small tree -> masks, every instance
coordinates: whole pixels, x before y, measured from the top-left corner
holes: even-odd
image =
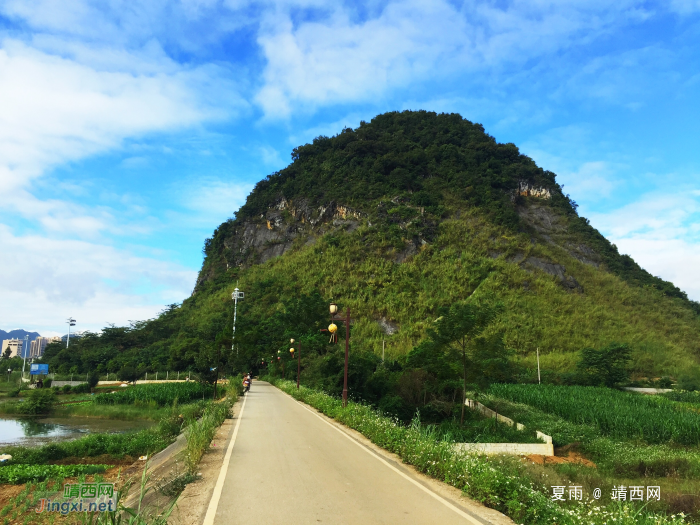
[[[137,369],[131,366],[124,366],[118,373],[119,380],[123,381],[136,383],[136,382],[140,376],[140,374]]]
[[[487,385],[488,377],[484,372],[493,368],[502,360],[505,350],[502,344],[497,345],[495,339],[478,339],[485,329],[494,319],[501,309],[500,305],[496,306],[482,305],[471,303],[458,303],[440,311],[441,315],[435,322],[436,328],[428,330],[428,340],[421,346],[424,353],[432,354],[432,360],[436,365],[444,367],[459,363],[462,377],[462,402],[460,423],[463,424],[464,418],[467,384],[470,378],[481,387]],[[499,349],[499,356],[493,356],[490,350]]]
[[[97,372],[93,371],[88,374],[87,382],[90,389],[93,390],[97,385],[99,381],[99,375]]]
[[[631,349],[627,344],[617,343],[615,342],[601,349],[585,348],[581,351],[581,357],[577,367],[590,384],[613,387],[629,378],[628,364],[631,358]]]

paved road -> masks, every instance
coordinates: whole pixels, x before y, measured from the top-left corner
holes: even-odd
[[[422,524],[476,524],[489,522],[475,517],[455,501],[442,499],[403,467],[382,461],[365,446],[267,383],[255,382],[246,399],[227,470],[220,479],[221,488],[218,503],[216,490],[210,506],[209,523],[215,525],[245,524],[250,525],[285,524]]]

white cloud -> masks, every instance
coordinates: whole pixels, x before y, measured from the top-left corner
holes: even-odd
[[[73,240],[62,240],[38,235],[16,236],[6,226],[0,225],[0,244],[3,248],[3,255],[0,259],[0,298],[0,318],[5,323],[30,329],[47,330],[60,330],[64,318],[72,316],[79,320],[79,326],[83,329],[99,330],[108,323],[125,324],[130,320],[151,318],[166,304],[180,301],[190,293],[196,278],[196,272],[174,263],[147,257],[141,257],[102,244]]]
[[[606,214],[592,214],[590,218],[592,223],[602,231],[618,248],[621,253],[628,253],[644,268],[649,272],[673,283],[687,293],[693,300],[700,300],[700,191],[690,190],[685,192],[672,194],[656,193],[646,194],[639,200]]]
[[[168,131],[223,116],[201,101],[196,86],[203,82],[202,71],[183,70],[168,74],[135,75],[130,72],[112,72],[98,71],[76,62],[35,50],[16,40],[5,40],[0,51],[0,126],[0,189],[7,190],[24,185],[31,179],[41,175],[50,166],[79,159],[117,147],[125,137],[160,131]]]
[[[501,66],[510,63],[520,63],[589,41],[610,28],[643,19],[648,14],[633,0],[618,2],[512,2],[495,4],[491,2],[466,3],[459,8],[444,0],[425,2],[415,0],[403,2],[391,2],[362,21],[356,21],[354,10],[337,6],[312,19],[299,21],[282,8],[266,14],[258,40],[268,62],[264,72],[264,84],[256,99],[269,118],[286,117],[296,111],[308,111],[320,106],[336,103],[375,101],[394,89],[404,88],[427,77],[437,80],[489,68],[498,76]]]
[[[180,200],[185,207],[196,212],[196,218],[190,219],[209,228],[212,224],[217,225],[233,216],[234,212],[244,203],[247,196],[253,189],[253,184],[230,183],[214,179],[198,179],[187,184],[186,189],[180,191]]]

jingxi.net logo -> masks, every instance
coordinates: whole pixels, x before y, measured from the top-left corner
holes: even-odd
[[[114,489],[114,483],[80,483],[76,484],[68,484],[64,485],[63,497],[45,498],[41,498],[36,511],[38,513],[55,512],[65,515],[72,512],[97,512],[112,511],[116,510],[118,494]]]

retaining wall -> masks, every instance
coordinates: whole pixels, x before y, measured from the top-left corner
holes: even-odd
[[[499,443],[465,443],[457,444],[463,449],[485,454],[505,454],[522,455],[537,454],[549,456],[554,456],[552,437],[537,430],[535,435],[544,442],[543,444]],[[467,398],[464,404],[473,410],[475,410],[490,418],[494,418],[498,421],[511,426],[515,426],[517,430],[523,431],[526,429],[524,425],[498,413],[475,400]]]
[[[458,449],[481,454],[492,455],[502,454],[517,455],[527,455],[534,454],[546,456],[554,456],[553,446],[551,443],[547,444],[517,443],[459,443],[454,445]]]

